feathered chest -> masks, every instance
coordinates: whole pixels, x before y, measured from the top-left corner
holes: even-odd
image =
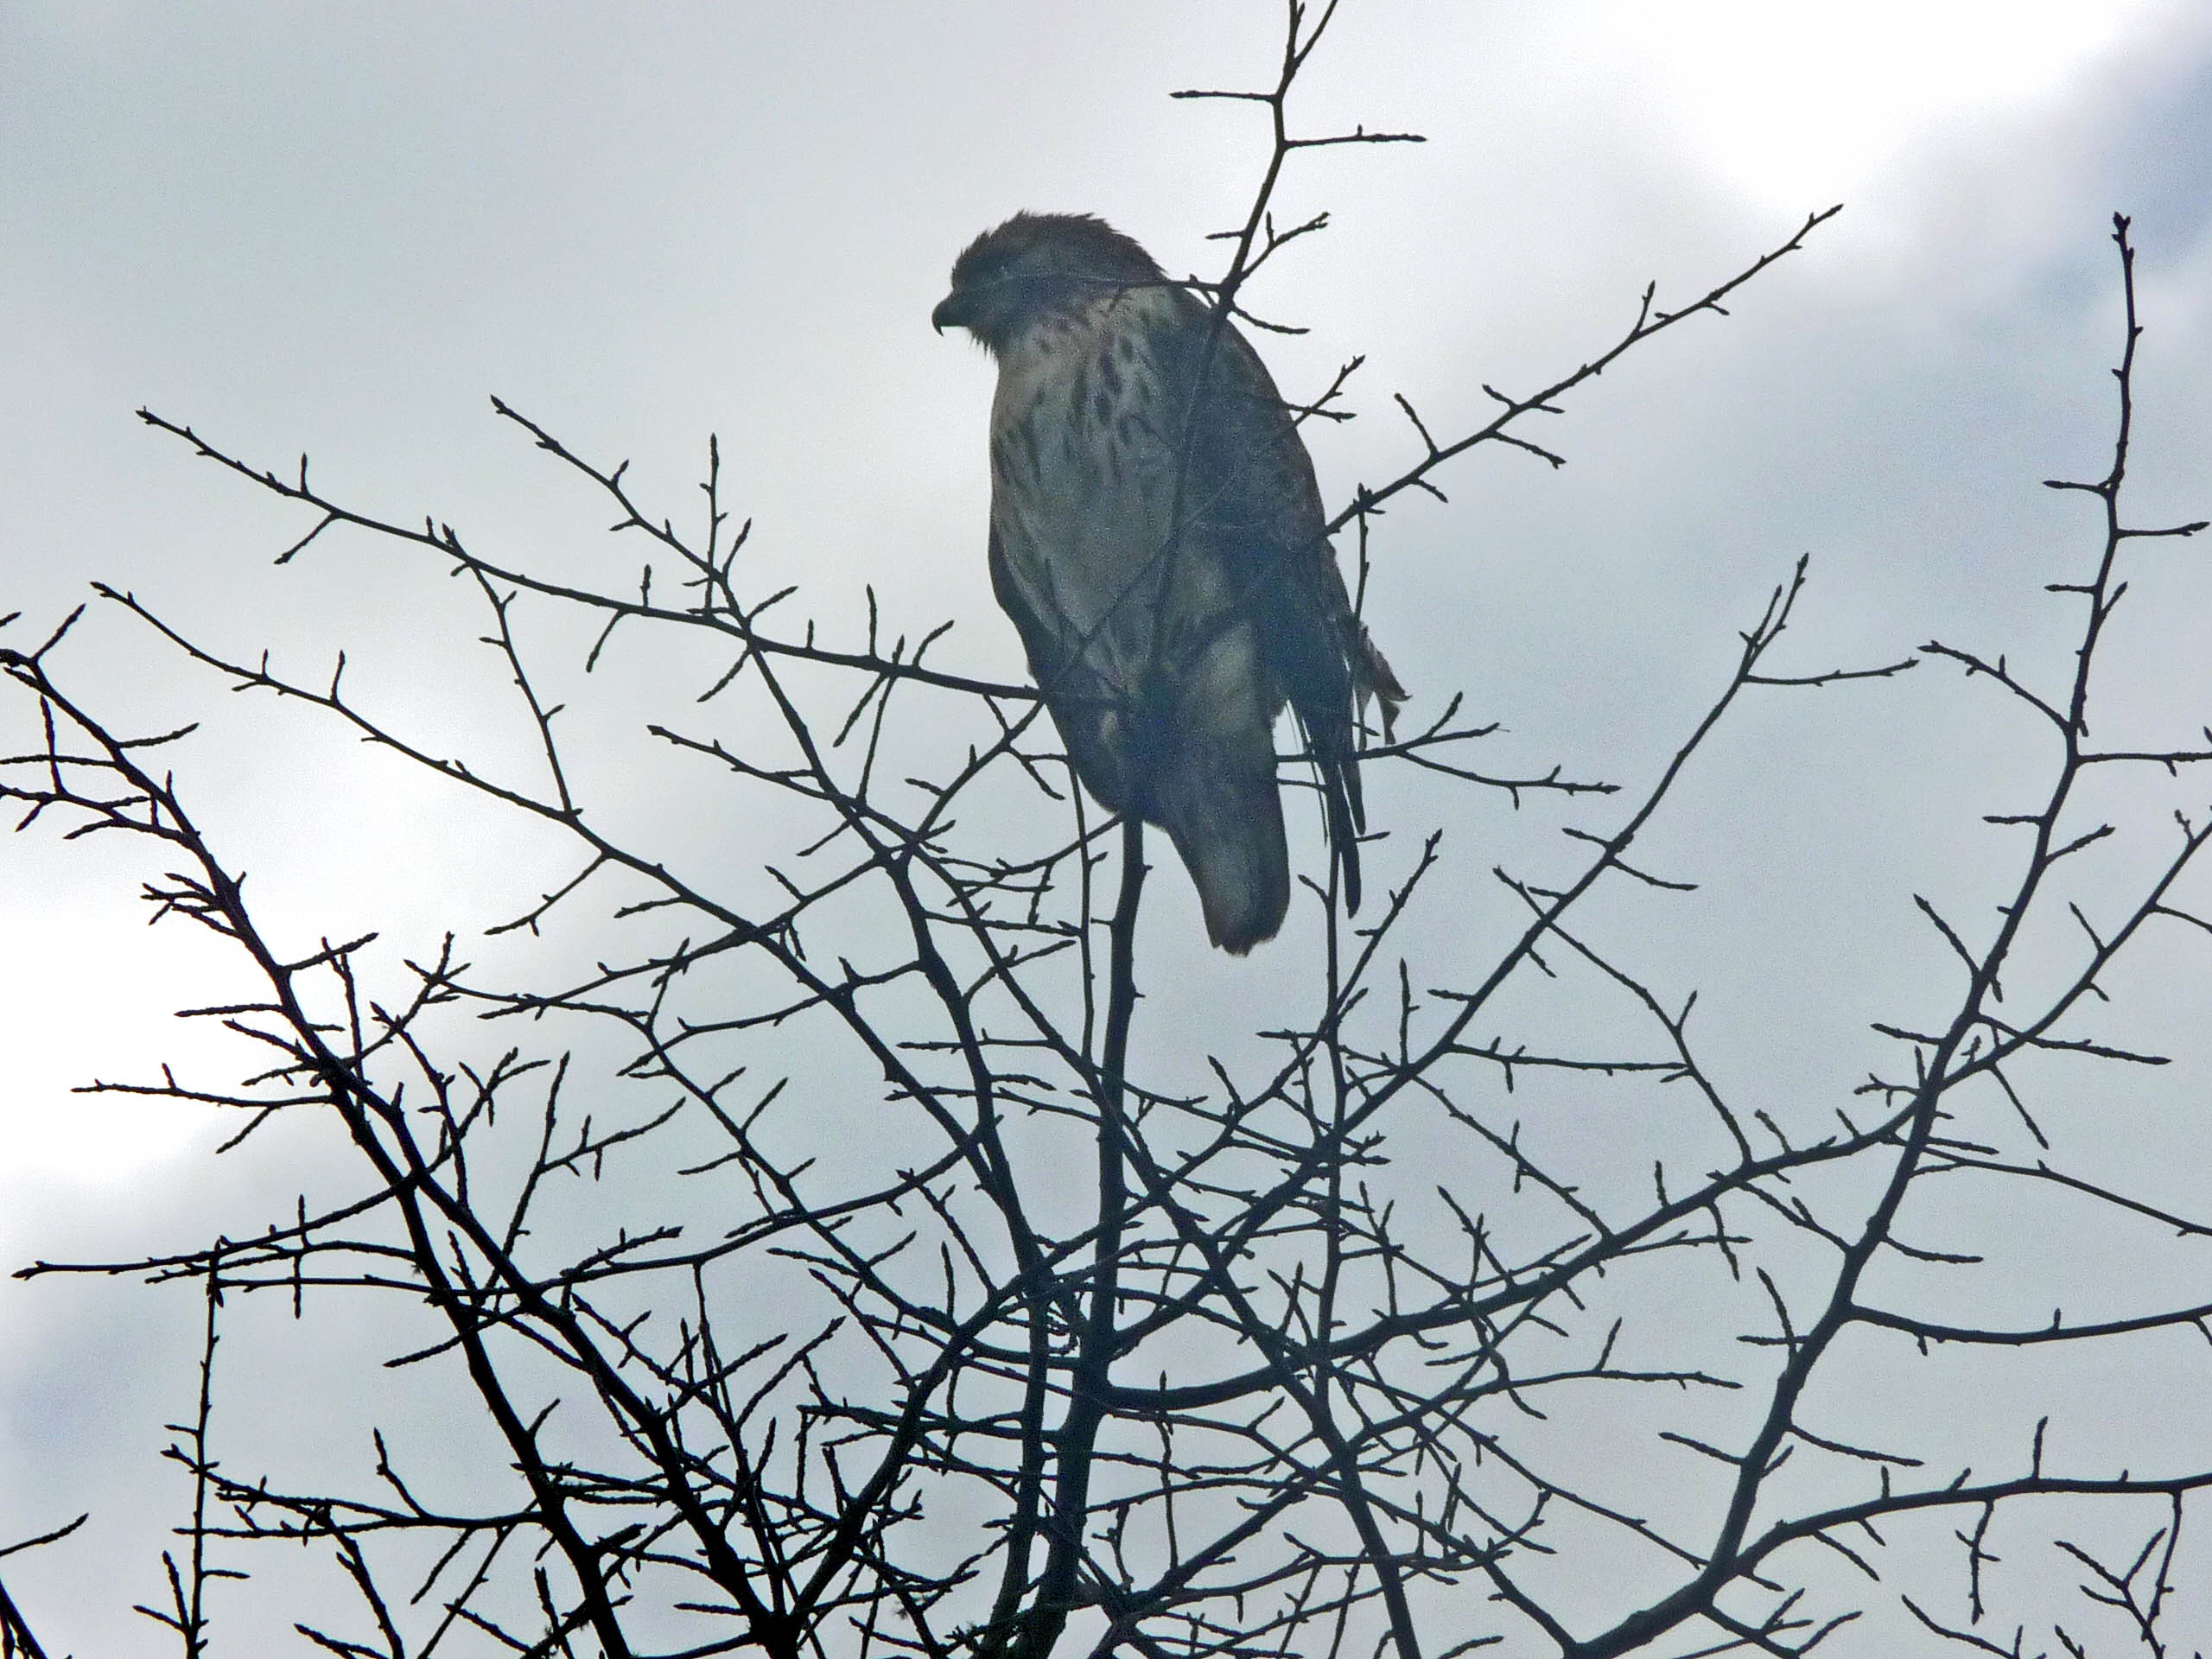
[[[1039,324],[1002,356],[990,428],[994,531],[1008,571],[1036,610],[1086,633],[1109,620],[1169,543],[1177,491],[1176,451],[1180,400],[1160,367],[1158,331],[1175,326],[1165,293],[1135,291],[1104,299],[1085,314]]]

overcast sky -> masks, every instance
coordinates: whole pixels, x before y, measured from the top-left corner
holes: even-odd
[[[300,525],[132,416],[141,404],[279,470],[308,450],[324,489],[403,520],[429,512],[518,561],[575,547],[603,517],[489,411],[494,392],[683,513],[712,431],[763,568],[806,581],[810,613],[845,619],[864,583],[920,626],[956,616],[963,661],[1020,671],[983,574],[985,359],[926,323],[954,254],[1016,207],[1099,212],[1181,274],[1217,268],[1205,235],[1239,219],[1265,151],[1249,107],[1170,101],[1176,87],[1258,84],[1278,45],[1272,3],[167,6],[0,4],[0,610],[43,632],[103,579],[232,650],[324,663],[340,644],[399,716],[476,735],[477,708],[439,666],[474,626],[429,573],[361,544],[271,570]],[[1609,345],[1652,279],[1663,304],[1700,293],[1834,201],[1847,212],[1732,307],[1635,354],[1545,429],[1569,466],[1488,453],[1443,477],[1452,506],[1403,505],[1378,547],[1372,626],[1417,698],[1465,687],[1511,764],[1647,779],[1796,556],[1815,560],[1800,668],[1891,658],[1934,634],[2029,652],[2057,639],[2037,586],[2094,553],[2087,513],[2038,482],[2103,468],[2118,321],[2109,214],[2135,215],[2145,325],[2137,517],[2157,523],[2212,511],[2212,10],[2197,0],[1857,0],[1851,4],[1349,0],[1293,118],[1424,132],[1427,143],[1301,159],[1283,187],[1283,218],[1330,209],[1332,229],[1287,254],[1249,302],[1311,333],[1263,346],[1294,399],[1360,353],[1353,423],[1314,438],[1325,493],[1389,476],[1414,453],[1389,395],[1403,391],[1440,435],[1484,417],[1483,383],[1523,391]],[[0,851],[0,1258],[128,1253],[198,1238],[212,1125],[73,1099],[68,1085],[192,1051],[161,1016],[191,996],[198,947],[143,928],[130,861],[24,836]],[[1754,716],[1704,783],[1715,803],[1764,794],[1765,814],[1712,810],[1675,849],[1763,940],[1815,928],[1862,1027],[1920,889],[1972,877],[2012,727],[1926,669],[1916,687]],[[152,1653],[159,1633],[122,1610],[156,1590],[159,1423],[183,1408],[188,1298],[134,1287],[0,1283],[0,1544],[96,1508],[47,1611],[58,1649]],[[362,803],[352,760],[232,713],[117,616],[94,615],[70,664],[127,711],[233,721],[202,759],[199,797],[302,925],[433,939],[509,857],[487,829],[423,791]],[[2114,693],[2152,737],[2184,738],[2212,713],[2212,614],[2198,554],[2149,571]],[[1755,1012],[1776,971],[1727,927],[1676,969]],[[1805,872],[1869,884],[1869,900],[1815,918]],[[1765,1064],[1791,1067],[1829,1035],[1780,1018]],[[1240,995],[1219,958],[1194,965],[1193,999]],[[378,850],[334,868],[323,857],[369,820]],[[227,1177],[222,1215],[282,1176]],[[1957,837],[1929,830],[1928,801],[1956,810]]]

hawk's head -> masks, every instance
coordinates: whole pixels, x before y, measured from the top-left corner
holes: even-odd
[[[1077,310],[1103,290],[1164,281],[1161,269],[1135,242],[1091,215],[1022,213],[978,237],[960,256],[952,269],[950,292],[932,312],[932,325],[940,332],[948,325],[963,326],[994,354],[1003,350],[1036,321],[1057,312]]]

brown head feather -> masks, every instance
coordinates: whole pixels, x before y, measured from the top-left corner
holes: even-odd
[[[1138,244],[1093,215],[1021,213],[976,238],[954,263],[950,293],[931,315],[934,327],[963,326],[992,352],[1001,351],[1030,326],[1043,317],[1082,308],[1103,290],[1164,281],[1160,268]]]

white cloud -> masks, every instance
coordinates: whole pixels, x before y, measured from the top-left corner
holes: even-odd
[[[2178,0],[1863,0],[1849,5],[1816,5],[1774,0],[1683,0],[1662,5],[1621,0],[1613,4],[1560,6],[1549,12],[1553,43],[1637,86],[1688,162],[1766,207],[1785,210],[1813,193],[1836,199],[1857,195],[1883,175],[1973,137],[1977,130],[2023,113],[2055,113],[2083,97],[2110,96],[2107,77],[2122,66],[2138,78],[2161,74],[2159,60],[2189,61],[2176,48],[2207,30],[2203,10]]]

